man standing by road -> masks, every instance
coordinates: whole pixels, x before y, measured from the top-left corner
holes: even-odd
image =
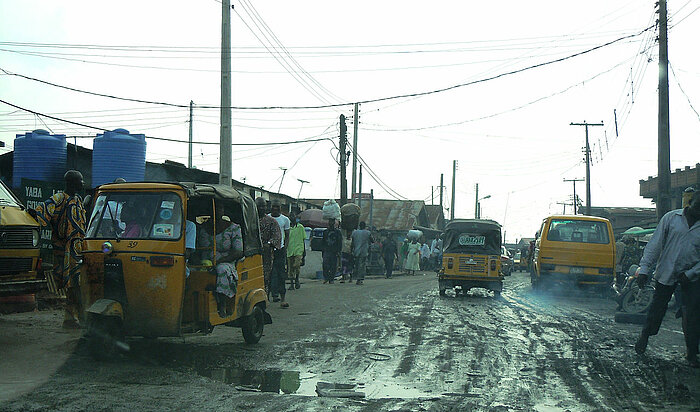
[[[294,213],[290,213],[291,227],[289,231],[289,240],[287,248],[288,274],[290,281],[290,290],[300,288],[299,274],[302,258],[305,252],[305,246],[304,242],[305,238],[305,229],[304,227]]]
[[[370,231],[365,229],[366,225],[364,221],[359,223],[359,229],[354,230],[351,236],[352,244],[354,267],[353,276],[356,280],[356,285],[362,285],[366,274],[366,266],[370,243],[374,243]]]
[[[394,262],[395,258],[398,259],[397,249],[395,241],[392,238],[390,234],[387,234],[382,245],[382,253],[385,265],[385,275],[387,279],[391,278],[394,266]]]
[[[700,191],[695,191],[688,206],[666,213],[660,221],[650,241],[647,245],[640,263],[639,280],[640,287],[647,283],[650,274],[654,271],[655,283],[655,290],[645,324],[634,348],[638,354],[643,354],[646,349],[649,337],[657,334],[663,318],[667,310],[668,303],[677,285],[680,284],[683,298],[683,328],[687,350],[686,356],[691,367],[700,368],[698,357],[698,345],[700,337]]]
[[[323,232],[322,245],[322,262],[323,267],[324,283],[333,284],[337,270],[339,257],[342,249],[343,241],[341,231],[336,226],[336,220],[331,218],[332,219],[328,219],[328,228]]]
[[[271,210],[270,217],[274,218],[278,224],[282,235],[281,248],[277,249],[272,253],[274,254],[270,283],[273,302],[279,302],[281,299],[281,307],[286,308],[290,305],[285,301],[286,291],[286,281],[287,275],[286,271],[287,257],[287,251],[286,247],[288,243],[290,228],[290,219],[281,214],[281,206],[278,200],[274,200],[271,204]]]
[[[81,247],[80,241],[85,237],[86,221],[85,211],[82,199],[78,193],[83,187],[83,176],[78,170],[69,170],[64,174],[65,184],[65,191],[57,193],[37,206],[36,210],[29,209],[28,211],[41,225],[50,227],[52,231],[53,261],[53,276],[58,288],[66,288],[66,301],[64,312],[63,328],[70,329],[80,328],[79,321],[81,315],[78,265],[76,259]]]
[[[258,196],[255,200],[259,218],[260,234],[263,247],[263,254],[262,252],[265,287],[269,300],[271,292],[271,276],[273,264],[274,252],[276,250],[281,249],[282,234],[279,225],[274,218],[267,215],[267,201],[263,198]]]

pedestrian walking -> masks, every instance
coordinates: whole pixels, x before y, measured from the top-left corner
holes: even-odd
[[[300,288],[299,276],[302,258],[305,254],[305,228],[300,222],[295,213],[290,213],[291,227],[289,231],[289,242],[287,247],[288,275],[290,282],[289,290],[298,289]]]
[[[79,284],[79,269],[77,261],[77,257],[81,250],[81,240],[85,237],[86,221],[86,214],[82,199],[78,193],[83,187],[83,176],[78,170],[69,170],[64,174],[65,186],[65,191],[57,193],[37,206],[35,210],[29,209],[27,210],[42,226],[51,228],[52,232],[53,259],[53,269],[52,274],[58,288],[66,290],[66,302],[64,308],[64,318],[62,327],[68,329],[75,329],[80,328],[81,306]]]
[[[443,242],[441,236],[441,235],[432,241],[431,246],[431,259],[433,268],[436,270],[441,266],[441,262],[442,248]]]
[[[341,254],[341,278],[340,283],[345,283],[346,279],[347,280],[352,283],[352,277],[353,261],[352,252],[351,231],[347,231],[346,238],[343,244]]]
[[[351,236],[352,241],[353,261],[353,275],[356,280],[356,285],[361,285],[363,284],[366,273],[367,260],[369,252],[369,247],[373,240],[370,231],[366,229],[366,225],[363,221],[359,223],[359,229],[354,230]]]
[[[324,284],[332,284],[336,275],[338,266],[338,261],[343,245],[342,233],[340,231],[336,226],[336,220],[332,218],[328,220],[328,228],[324,231],[322,241],[322,253]]]
[[[408,239],[406,238],[405,238],[402,243],[400,250],[400,259],[401,267],[405,267],[408,254],[408,247],[410,243]]]
[[[271,277],[274,258],[274,251],[281,248],[282,234],[280,227],[276,220],[267,214],[267,203],[264,198],[259,197],[255,200],[259,218],[260,234],[263,247],[262,255],[265,286],[266,293],[269,299],[272,292],[271,287]]]
[[[287,248],[291,226],[289,218],[281,214],[281,206],[279,201],[273,200],[271,204],[270,217],[274,218],[280,227],[281,235],[281,247],[273,252],[273,262],[270,283],[273,302],[281,301],[281,307],[286,308],[290,306],[285,300],[286,295],[287,263]]]
[[[382,252],[383,258],[385,265],[385,275],[387,279],[392,277],[393,268],[395,258],[398,259],[397,249],[395,241],[391,237],[391,235],[387,235],[384,240],[382,244]]]
[[[421,270],[428,270],[429,261],[430,255],[430,247],[426,244],[428,243],[423,243],[421,246],[420,252],[421,260],[420,264]]]
[[[412,275],[418,270],[420,270],[419,264],[420,248],[420,244],[413,238],[407,247],[407,256],[405,262],[405,268],[406,272]]]
[[[700,338],[700,191],[695,191],[687,207],[667,212],[660,221],[651,239],[645,248],[640,264],[638,281],[641,288],[649,279],[649,275],[654,272],[655,290],[645,324],[635,345],[635,351],[639,354],[643,354],[647,347],[649,337],[657,334],[671,298],[677,284],[681,284],[683,328],[687,352],[686,357],[690,367],[700,368],[698,357],[698,346]]]

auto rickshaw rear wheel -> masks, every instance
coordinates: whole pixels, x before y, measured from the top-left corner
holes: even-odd
[[[254,344],[259,342],[263,334],[264,324],[264,314],[260,305],[256,305],[253,309],[252,313],[244,318],[242,324],[242,332],[245,342],[249,344]]]
[[[121,320],[115,317],[92,316],[88,321],[87,336],[87,344],[89,353],[94,359],[103,360],[109,360],[114,358],[118,353],[117,341],[124,339],[121,327]]]

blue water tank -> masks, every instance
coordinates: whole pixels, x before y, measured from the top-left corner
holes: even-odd
[[[102,184],[114,182],[118,178],[123,178],[128,182],[143,181],[145,173],[146,151],[146,142],[144,134],[130,134],[128,130],[122,129],[117,129],[97,135],[93,142],[92,167],[92,186],[95,187]]]
[[[35,130],[24,134],[18,134],[14,141],[13,172],[12,187],[18,189],[21,185],[21,179],[25,178],[48,182],[62,182],[66,169],[67,144],[65,135],[60,134],[54,135],[45,130]]]

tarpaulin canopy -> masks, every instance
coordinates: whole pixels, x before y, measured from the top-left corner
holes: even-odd
[[[323,217],[323,211],[320,209],[308,209],[301,212],[298,216],[301,222],[305,227],[316,228],[323,228],[327,227],[328,223]]]

